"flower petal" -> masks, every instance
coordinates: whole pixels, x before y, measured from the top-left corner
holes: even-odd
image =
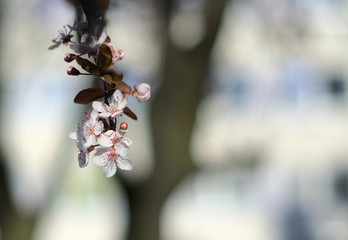
[[[107,38],[107,34],[105,28],[102,33],[97,42],[97,44],[98,44],[102,45],[100,44],[104,43]]]
[[[117,89],[113,94],[111,98],[111,100],[113,103],[117,103],[123,100],[123,96],[121,91],[118,89]]]
[[[114,137],[121,138],[125,135],[123,134],[122,130],[118,129],[120,130],[115,131]]]
[[[123,110],[119,111],[118,111],[111,114],[111,118],[115,118],[123,113]]]
[[[73,139],[74,140],[78,140],[77,132],[76,131],[74,132],[69,133],[69,138]]]
[[[78,53],[85,54],[93,51],[94,49],[87,45],[81,44],[70,44],[70,48],[76,52],[74,53]]]
[[[112,147],[113,145],[112,140],[105,134],[101,134],[97,139],[98,144],[102,145],[100,146],[108,147]]]
[[[117,167],[115,161],[108,161],[103,167],[103,173],[105,177],[111,177],[116,173]]]
[[[122,144],[129,148],[132,144],[132,140],[126,137],[124,137],[122,142],[120,143]]]
[[[50,46],[50,47],[47,49],[52,50],[60,46],[61,44],[61,42],[54,42],[55,44]]]
[[[107,155],[110,150],[111,152],[111,148],[107,147],[100,147],[99,149],[98,147],[93,158],[92,159],[94,163],[98,166],[103,166],[107,164],[108,160],[109,160]]]
[[[104,126],[103,122],[99,121],[98,121],[95,126],[94,128],[94,132],[96,136],[100,135],[103,130],[104,130]]]
[[[79,167],[82,168],[87,166],[89,162],[89,154],[84,152],[80,152],[78,156],[78,159]]]
[[[101,103],[103,102],[97,101],[93,101],[92,105],[93,109],[99,112],[104,112],[106,111],[105,104]]]
[[[118,103],[118,108],[119,110],[123,110],[127,105],[128,101],[127,102],[127,98],[125,98]]]
[[[132,170],[133,168],[131,161],[129,158],[125,158],[119,157],[116,162],[118,167],[123,170]]]
[[[90,120],[93,125],[95,125],[96,121],[97,123],[98,117],[99,112],[95,110],[93,110],[90,115]]]
[[[86,33],[81,36],[81,45],[83,45],[91,49],[95,47],[96,43],[96,40],[94,36],[87,33]]]
[[[96,139],[97,138],[93,135],[90,135],[83,144],[86,149],[92,146],[94,143]]]
[[[64,30],[65,29],[59,29],[58,31],[61,36],[64,37],[65,37],[66,33]]]
[[[102,112],[97,115],[101,118],[107,118],[111,116],[111,113],[109,112]]]
[[[76,52],[77,53],[81,53],[79,52],[80,46],[80,44],[70,44],[70,48]]]
[[[129,147],[127,147],[121,144],[122,143],[119,143],[115,144],[115,147],[117,154],[124,158],[126,158],[128,153],[129,153]]]
[[[113,130],[109,130],[104,133],[107,137],[112,138],[114,138],[116,134],[117,133]]]
[[[87,148],[90,146],[86,147],[85,145],[85,141],[81,140],[79,140],[77,144],[78,149],[82,152],[88,153],[88,152]]]

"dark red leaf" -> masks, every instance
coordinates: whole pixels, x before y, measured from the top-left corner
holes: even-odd
[[[113,56],[111,50],[106,44],[102,44],[99,49],[97,59],[97,66],[103,70],[107,69],[112,63],[112,58]]]
[[[104,96],[105,95],[105,91],[103,89],[99,88],[87,88],[89,89],[85,89],[79,92],[74,99],[74,103],[82,104],[86,104],[92,101]]]
[[[93,75],[94,75],[98,76],[101,73],[100,68],[95,65],[95,64],[88,60],[80,57],[81,56],[74,56],[76,62],[85,70]]]
[[[122,81],[121,81],[116,84],[116,88],[120,90],[123,94],[131,94],[132,89],[131,88],[129,85]]]
[[[129,117],[135,120],[137,120],[138,119],[135,113],[132,111],[127,107],[125,107],[124,110],[124,114],[125,114]]]
[[[103,79],[106,82],[110,84],[116,84],[123,80],[123,75],[122,73],[118,73],[112,70],[104,70],[100,75]]]

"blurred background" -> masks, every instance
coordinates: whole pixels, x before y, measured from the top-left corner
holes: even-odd
[[[75,130],[81,114],[92,108],[72,103],[77,92],[92,85],[93,78],[67,76],[66,69],[70,65],[63,61],[64,54],[72,51],[64,45],[53,51],[47,51],[52,39],[63,26],[74,22],[75,9],[64,0],[0,0],[0,80],[0,127],[1,131],[0,174],[0,240],[58,240],[62,239],[145,240],[344,240],[348,239],[348,103],[347,95],[348,67],[348,0],[180,0],[112,1],[106,14],[108,34],[114,44],[127,55],[115,68],[124,74],[124,81],[131,85],[147,82],[151,85],[153,98],[145,104],[130,98],[129,106],[138,116],[138,121],[123,117],[129,124],[128,135],[133,141],[130,154],[134,167],[132,172],[118,171],[114,178],[104,179],[101,169],[92,163],[81,170],[78,166],[76,145],[67,135]]]

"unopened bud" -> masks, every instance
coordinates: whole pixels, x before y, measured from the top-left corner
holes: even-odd
[[[80,71],[75,68],[76,67],[71,66],[67,69],[67,73],[68,75],[72,75],[76,76],[81,74]]]
[[[138,99],[138,101],[143,102],[148,101],[151,97],[151,88],[149,84],[143,83],[138,86],[139,87],[134,86],[135,90],[136,91],[133,91],[132,95]]]
[[[120,129],[123,130],[127,130],[128,126],[129,125],[125,122],[122,122],[120,125]]]
[[[125,55],[124,51],[120,50],[118,51],[119,59],[120,60],[122,60],[123,59]]]
[[[111,52],[112,56],[112,60],[111,67],[115,67],[116,62],[117,62],[123,59],[125,55],[125,53],[121,50],[117,50],[115,46],[113,44],[109,43],[105,44],[108,46]]]
[[[75,54],[73,54],[67,53],[64,58],[65,61],[70,63],[71,62],[75,59]]]

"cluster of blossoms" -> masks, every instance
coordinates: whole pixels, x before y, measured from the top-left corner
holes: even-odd
[[[112,177],[116,172],[117,168],[130,171],[133,167],[128,155],[132,141],[125,136],[127,132],[128,124],[125,122],[120,123],[118,127],[117,119],[123,114],[137,121],[137,115],[131,110],[127,106],[129,96],[136,97],[140,103],[149,100],[151,96],[150,86],[146,82],[132,88],[123,81],[123,75],[115,71],[116,63],[124,58],[124,52],[118,49],[112,44],[109,36],[108,37],[104,28],[101,33],[96,35],[90,33],[88,22],[84,21],[71,26],[67,24],[52,41],[55,44],[49,47],[50,51],[62,45],[70,46],[74,53],[67,53],[63,59],[69,63],[74,61],[87,73],[82,73],[74,67],[70,66],[67,71],[68,75],[92,75],[100,78],[103,82],[104,88],[88,88],[81,91],[77,94],[74,100],[75,103],[84,104],[92,103],[93,110],[89,113],[84,113],[78,124],[77,131],[70,133],[70,138],[77,141],[78,155],[78,163],[81,168],[87,166],[90,158],[98,166],[102,167],[105,177]],[[81,36],[77,42],[73,41],[75,35],[77,40],[79,35]],[[104,100],[97,101],[100,97]]]

